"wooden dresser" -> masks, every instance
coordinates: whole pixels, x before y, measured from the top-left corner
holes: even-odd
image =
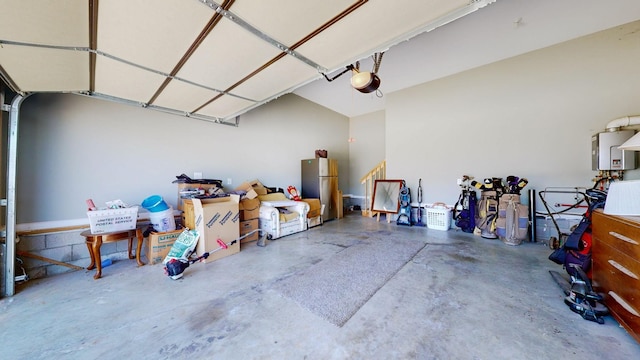
[[[598,292],[604,294],[606,304],[614,318],[640,343],[640,217],[632,217],[609,215],[603,213],[601,208],[594,211],[592,218],[593,246],[592,250],[593,268],[593,287]]]

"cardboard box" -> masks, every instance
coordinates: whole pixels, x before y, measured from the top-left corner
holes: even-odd
[[[301,200],[309,204],[309,211],[307,214],[307,218],[315,218],[321,216],[321,204],[319,199],[309,198],[307,199],[303,199]]]
[[[253,199],[257,198],[258,194],[254,191],[250,183],[248,182],[243,182],[234,190],[239,190],[247,192],[244,198],[249,199]]]
[[[260,200],[256,198],[252,199],[244,198],[246,199],[241,200],[239,205],[240,215],[240,220],[243,221],[247,220],[256,219],[259,217],[260,205]]]
[[[138,216],[138,207],[136,206],[126,208],[89,211],[87,213],[90,225],[90,230],[92,234],[101,234],[105,233],[129,230],[135,229]]]
[[[322,218],[319,216],[311,218],[309,218],[307,220],[308,224],[308,228],[314,227],[317,226],[322,225]]]
[[[173,245],[183,231],[183,229],[176,229],[178,230],[160,233],[153,232],[148,235],[147,242],[146,255],[150,265],[162,263],[164,259]]]
[[[198,231],[200,235],[196,249],[196,255],[199,256],[206,252],[210,252],[219,248],[217,241],[218,238],[227,243],[239,238],[239,195],[232,194],[226,197],[222,197],[206,199],[188,199],[184,201],[185,209],[185,226],[190,229],[194,229]],[[208,258],[203,260],[206,263],[240,252],[240,244],[237,242],[226,249],[217,251],[211,254]]]
[[[259,195],[265,195],[268,193],[266,188],[261,182],[257,180],[254,180],[249,182],[251,185],[254,191]]]
[[[267,188],[261,183],[257,180],[251,180],[253,181],[244,182],[237,187],[236,190],[242,190],[247,192],[246,198],[252,199],[257,197],[259,195],[263,195],[267,194]]]
[[[181,197],[181,192],[186,190],[193,189],[203,189],[205,193],[210,189],[218,187],[218,184],[190,183],[178,183],[178,197],[177,206],[178,210],[184,210],[184,200],[189,199]]]
[[[251,219],[253,220],[240,221],[240,236],[244,235],[254,230],[259,229],[259,219]],[[251,235],[244,238],[239,242],[244,243],[259,240],[259,232],[257,231]]]

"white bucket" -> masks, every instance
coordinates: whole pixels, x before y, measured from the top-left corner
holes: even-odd
[[[168,206],[170,207],[166,210],[158,212],[149,212],[150,221],[155,231],[160,232],[165,232],[172,231],[176,229],[175,219],[173,214],[173,210],[172,206]]]

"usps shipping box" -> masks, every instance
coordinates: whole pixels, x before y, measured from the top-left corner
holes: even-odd
[[[88,211],[87,213],[90,225],[90,230],[92,234],[101,234],[120,231],[131,230],[135,229],[138,216],[138,206],[134,206],[128,208],[112,209]]]
[[[196,255],[199,256],[206,252],[210,252],[219,248],[217,239],[221,239],[225,243],[229,243],[234,240],[239,238],[240,221],[239,210],[239,195],[232,194],[226,197],[213,198],[209,199],[193,199],[185,201],[185,206],[190,203],[193,205],[193,217],[192,221],[187,221],[187,228],[191,223],[192,228],[197,230],[200,235],[196,248]],[[211,254],[204,262],[208,263],[224,257],[238,253],[240,250],[240,243],[238,240],[235,244],[229,245],[227,249],[223,249]]]

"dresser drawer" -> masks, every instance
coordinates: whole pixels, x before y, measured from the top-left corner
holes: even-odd
[[[605,304],[610,311],[612,316],[626,329],[627,329],[636,340],[640,342],[640,309],[631,307],[613,291],[610,291],[605,294]]]
[[[640,217],[613,216],[604,214],[600,208],[592,213],[592,231],[593,239],[592,256],[593,286],[596,291],[604,295],[605,305],[609,308],[611,315],[640,343]]]
[[[597,243],[604,243],[614,248],[640,262],[640,228],[637,223],[618,216],[615,217],[602,213],[599,209],[592,214],[592,231],[594,239],[594,245]]]
[[[613,291],[628,304],[640,312],[640,264],[634,260],[612,248],[606,245],[599,245],[596,249],[594,246],[593,269],[593,285],[596,291],[603,292]]]

